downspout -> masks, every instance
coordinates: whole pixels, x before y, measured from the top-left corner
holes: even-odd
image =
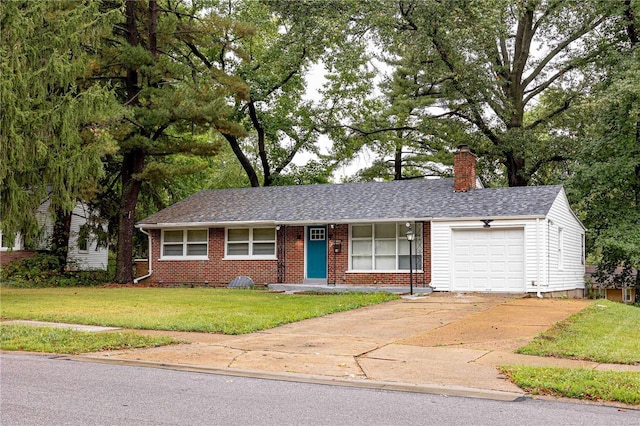
[[[145,276],[139,277],[133,280],[134,284],[136,284],[145,279],[151,276],[153,271],[152,268],[152,238],[150,234],[143,229],[139,228],[142,233],[148,236],[148,272]]]
[[[537,292],[536,294],[538,298],[543,298],[540,289],[540,255],[539,253],[536,257],[536,268],[537,282],[536,280],[537,288]],[[538,246],[539,247],[543,247],[544,250],[544,244],[541,244],[540,237],[540,220],[538,217],[536,220],[536,233],[537,237],[536,239]]]

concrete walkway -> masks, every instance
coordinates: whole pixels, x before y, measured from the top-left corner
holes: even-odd
[[[409,388],[415,391],[513,400],[524,393],[497,370],[500,365],[518,364],[640,371],[638,366],[607,365],[590,362],[517,355],[512,352],[552,325],[587,306],[590,301],[527,298],[511,295],[433,293],[429,296],[402,300],[307,320],[247,335],[231,336],[214,334],[156,331],[143,331],[150,335],[169,335],[189,343],[156,348],[107,352],[83,355],[84,359],[129,363],[274,378],[339,383],[349,385],[399,389]]]

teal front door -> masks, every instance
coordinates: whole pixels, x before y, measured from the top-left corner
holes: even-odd
[[[309,226],[307,229],[306,243],[307,247],[306,254],[306,268],[307,278],[327,279],[327,226]]]

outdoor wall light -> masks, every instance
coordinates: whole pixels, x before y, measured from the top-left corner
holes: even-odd
[[[490,223],[494,220],[490,219],[484,219],[480,221],[484,223],[483,227],[485,228],[489,228],[491,227]]]

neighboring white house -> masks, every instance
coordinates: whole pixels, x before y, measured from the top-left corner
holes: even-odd
[[[69,242],[68,261],[70,269],[79,270],[106,270],[108,261],[108,247],[98,247],[96,238],[92,236],[90,232],[81,232],[83,226],[87,226],[87,222],[89,215],[89,210],[87,205],[82,202],[78,202],[72,212]],[[49,213],[49,201],[45,201],[38,210],[38,220],[41,226],[40,242],[37,247],[33,247],[37,250],[46,250],[53,232],[53,221]],[[16,236],[15,242],[13,247],[8,247],[5,240],[0,230],[0,238],[1,244],[0,251],[4,252],[13,251],[15,252],[24,250],[24,245],[20,235]]]

